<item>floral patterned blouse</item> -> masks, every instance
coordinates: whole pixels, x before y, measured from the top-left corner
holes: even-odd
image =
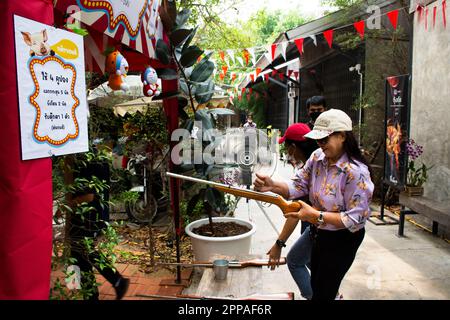
[[[342,222],[350,232],[355,232],[363,228],[371,213],[369,206],[371,201],[374,188],[374,184],[371,180],[369,171],[366,165],[355,160],[355,163],[350,162],[348,156],[344,153],[335,165],[328,167],[327,158],[320,147],[310,157],[302,169],[296,171],[293,179],[288,181],[289,191],[289,199],[297,199],[309,194],[309,199],[313,207],[321,211],[336,212],[340,212]],[[343,229],[329,224],[324,224],[318,228],[328,230],[336,230]]]

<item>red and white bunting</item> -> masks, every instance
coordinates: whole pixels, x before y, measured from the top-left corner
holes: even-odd
[[[290,42],[285,41],[287,42],[282,42],[281,45],[281,51],[282,49],[281,53],[285,61],[287,61],[286,54],[287,47],[289,43]]]
[[[294,76],[297,82],[299,79],[299,71],[294,71]]]
[[[397,9],[396,9],[387,13],[387,15],[395,31],[397,29],[398,17],[399,10]]]
[[[262,70],[262,69],[258,67],[258,69],[257,67],[255,71],[256,73],[256,77],[258,77]]]
[[[433,9],[433,30],[435,27],[436,18],[437,10],[437,6],[434,6]]]
[[[277,48],[277,44],[272,44],[271,47],[271,59],[272,63],[275,58]]]
[[[246,65],[248,65],[249,64],[250,54],[248,50],[249,49],[245,49],[243,50],[243,54],[245,61]]]
[[[267,83],[269,83],[269,75],[270,77],[269,73],[265,73],[267,74],[264,74],[264,78]]]
[[[225,61],[225,55],[224,51],[220,50],[219,53],[219,55],[222,61]]]
[[[331,50],[332,47],[333,35],[333,29],[331,29],[324,31],[323,34]]]
[[[256,65],[256,61],[255,48],[249,48],[248,51],[250,53],[250,57],[253,65]]]
[[[356,23],[355,21],[354,26],[358,33],[362,41],[364,39],[365,27],[365,21],[363,20],[357,22]]]
[[[226,51],[228,55],[231,59],[234,65],[235,63],[235,55],[234,50],[229,49],[227,50]]]
[[[294,41],[301,56],[303,53],[303,48],[304,38],[298,38],[300,39],[295,39]]]
[[[251,81],[252,82],[256,81],[255,80],[255,74],[251,73],[252,74],[249,74]]]
[[[443,20],[444,28],[446,28],[446,0],[443,0],[442,2],[442,6]]]
[[[312,35],[308,36],[313,40],[314,45],[317,46],[317,39],[316,35]]]

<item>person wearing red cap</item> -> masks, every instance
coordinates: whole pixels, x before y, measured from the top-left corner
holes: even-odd
[[[310,274],[307,268],[309,265],[312,246],[312,242],[309,235],[309,223],[302,220],[301,227],[301,236],[295,243],[287,255],[287,263],[289,270],[299,289],[302,296],[308,300],[312,298],[312,291],[310,278]],[[287,149],[288,161],[293,165],[295,169],[300,170],[303,165],[315,150],[318,148],[315,142],[304,137],[311,130],[307,124],[301,123],[296,123],[288,127],[283,137],[279,138],[279,144],[284,143]],[[285,247],[285,243],[295,229],[299,220],[294,218],[288,218],[285,223],[281,232],[276,242],[267,253],[269,256],[269,263],[273,271],[278,264],[281,254],[282,248]],[[306,198],[301,200],[308,201]]]

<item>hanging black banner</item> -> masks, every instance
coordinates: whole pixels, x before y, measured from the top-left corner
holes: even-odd
[[[408,139],[409,131],[409,75],[400,75],[386,78],[386,99],[385,128],[386,142],[385,155],[384,178],[385,183],[398,187],[405,186],[407,163],[406,143]]]

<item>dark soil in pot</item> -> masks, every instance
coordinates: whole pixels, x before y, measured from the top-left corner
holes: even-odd
[[[252,228],[233,222],[213,222],[214,235],[212,234],[210,224],[208,223],[196,228],[192,229],[193,233],[203,236],[212,237],[228,237],[240,235],[249,232]]]

